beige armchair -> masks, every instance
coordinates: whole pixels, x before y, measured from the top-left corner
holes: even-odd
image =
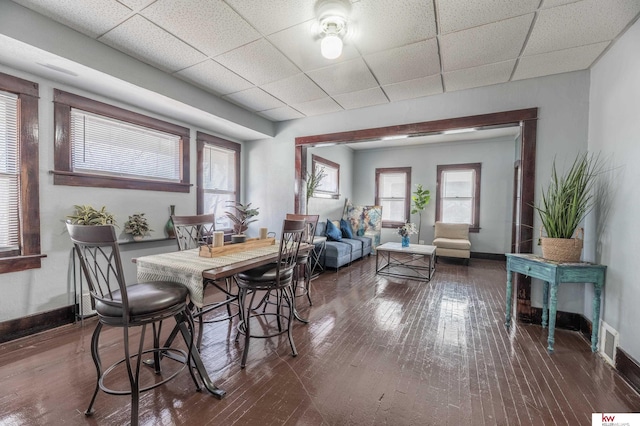
[[[448,257],[462,258],[467,266],[469,262],[471,244],[469,240],[469,224],[450,223],[436,222],[435,227],[435,232],[433,245],[437,247],[436,252],[436,259],[441,256]]]

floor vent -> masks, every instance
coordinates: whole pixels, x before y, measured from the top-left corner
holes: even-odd
[[[618,345],[618,340],[619,336],[618,332],[605,322],[603,321],[601,322],[600,343],[600,352],[605,359],[610,364],[615,367],[615,358],[616,352]]]
[[[87,291],[82,294],[82,295],[80,303],[81,307],[81,312],[80,316],[83,317],[88,317],[96,314],[96,311],[92,309],[91,298],[91,294]]]

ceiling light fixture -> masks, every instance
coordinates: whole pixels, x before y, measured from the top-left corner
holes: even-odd
[[[330,16],[325,18],[321,22],[321,27],[324,34],[321,43],[321,54],[327,59],[336,59],[342,54],[343,44],[342,38],[346,32],[346,22],[343,18],[336,16]]]
[[[347,17],[351,9],[351,4],[349,0],[319,0],[316,4],[316,15],[318,19],[318,33],[321,40],[320,46],[322,56],[330,60],[338,58],[342,54],[343,46],[343,41],[347,33]]]

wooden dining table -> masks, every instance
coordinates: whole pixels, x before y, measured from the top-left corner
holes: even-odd
[[[195,307],[202,308],[204,304],[204,280],[216,280],[228,278],[241,272],[276,261],[279,254],[279,242],[272,245],[249,249],[244,251],[210,257],[199,256],[199,249],[195,249],[144,256],[133,259],[137,267],[137,278],[139,282],[150,281],[171,281],[180,283],[188,287],[190,300]],[[206,389],[219,399],[223,398],[226,392],[216,386],[210,378],[203,364],[198,350],[194,347],[192,354],[193,361]],[[303,253],[311,250],[315,247],[311,244],[301,243],[299,251]],[[179,332],[184,334],[189,331],[185,328],[173,331],[172,336]]]

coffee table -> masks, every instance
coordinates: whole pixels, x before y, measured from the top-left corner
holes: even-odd
[[[424,281],[430,281],[435,271],[435,264],[436,246],[429,245],[411,244],[407,247],[402,247],[401,243],[393,242],[388,242],[380,245],[376,249],[376,274],[393,276]]]

